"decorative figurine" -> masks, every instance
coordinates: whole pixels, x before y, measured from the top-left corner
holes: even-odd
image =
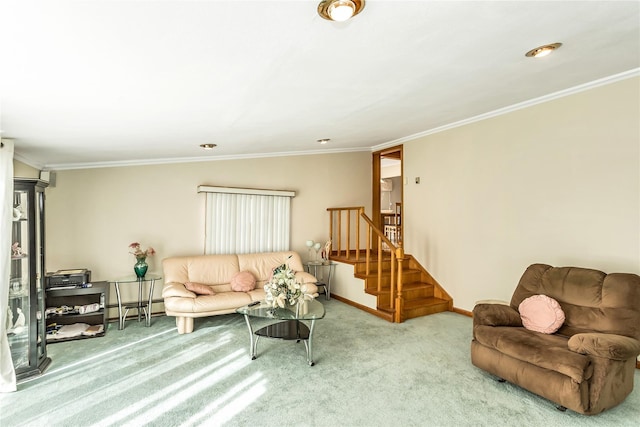
[[[18,314],[18,316],[16,322],[14,323],[12,328],[7,328],[7,334],[19,334],[25,329],[26,321],[25,315],[20,307],[17,307],[16,310]],[[10,309],[8,313],[11,313]],[[9,321],[9,317],[7,320]],[[10,324],[9,322],[8,325]]]
[[[17,320],[16,321],[14,325],[14,330],[15,330],[20,327],[24,327],[26,323],[25,315],[20,307],[17,307],[16,310],[18,314]]]
[[[19,245],[19,242],[14,242],[11,247],[12,251],[12,257],[16,258],[21,257],[24,255],[22,249]]]
[[[329,261],[329,259],[331,248],[331,240],[330,240],[325,243],[323,253],[323,260],[325,261]]]

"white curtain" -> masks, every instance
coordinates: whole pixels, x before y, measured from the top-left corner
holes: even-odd
[[[255,194],[255,189],[252,194],[245,194],[237,192],[207,192],[206,209],[206,221],[205,254],[213,254],[254,253],[289,250],[290,240],[290,203],[291,195],[265,194]],[[295,194],[290,192],[283,192],[287,194]]]
[[[1,140],[0,155],[0,271],[0,392],[9,392],[16,391],[16,378],[7,337],[6,330],[10,269],[10,256],[13,194],[13,142],[8,140]]]

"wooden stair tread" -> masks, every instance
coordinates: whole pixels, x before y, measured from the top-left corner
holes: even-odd
[[[443,304],[448,304],[448,301],[446,300],[435,297],[425,297],[417,299],[404,302],[404,309],[410,309],[418,307],[429,306]]]
[[[433,288],[435,285],[425,282],[412,282],[408,283],[403,283],[403,292],[408,291],[419,289],[428,288]],[[383,285],[381,288],[381,292],[389,292],[391,288],[387,285]],[[372,291],[377,291],[377,286],[373,286],[371,287],[366,289]]]
[[[433,314],[448,311],[449,302],[443,299],[432,297],[427,298],[411,301],[405,301],[403,307],[403,314],[402,316],[405,320],[411,318],[417,317],[428,314]],[[377,311],[384,313],[388,316],[393,316],[395,310],[393,310],[388,307],[377,307]],[[416,314],[411,313],[415,310]]]
[[[377,278],[377,270],[371,270],[371,273],[367,275],[368,274],[362,273],[354,273],[355,277],[362,279],[368,279]],[[408,268],[410,269],[403,269],[403,274],[407,275],[412,274],[419,274],[420,270],[416,269],[412,269]],[[391,274],[391,270],[382,269],[382,276],[385,277],[389,277]]]

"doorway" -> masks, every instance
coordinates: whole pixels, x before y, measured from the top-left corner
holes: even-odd
[[[401,226],[402,222],[403,194],[403,151],[402,146],[397,146],[373,153],[373,182],[372,219],[377,228],[385,233],[385,224],[387,227],[387,237],[393,237],[392,242],[398,246],[402,246],[404,231],[404,227]],[[395,228],[388,227],[393,224]]]

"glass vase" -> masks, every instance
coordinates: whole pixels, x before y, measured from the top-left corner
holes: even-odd
[[[146,263],[146,259],[140,258],[141,259],[137,259],[137,261],[134,266],[134,270],[138,278],[142,278],[144,277],[146,273],[148,268],[148,264]]]
[[[308,308],[307,301],[303,300],[299,300],[299,301],[292,305],[287,304],[287,308],[288,308],[295,313],[296,317],[297,318],[298,318],[307,314],[308,312]]]

